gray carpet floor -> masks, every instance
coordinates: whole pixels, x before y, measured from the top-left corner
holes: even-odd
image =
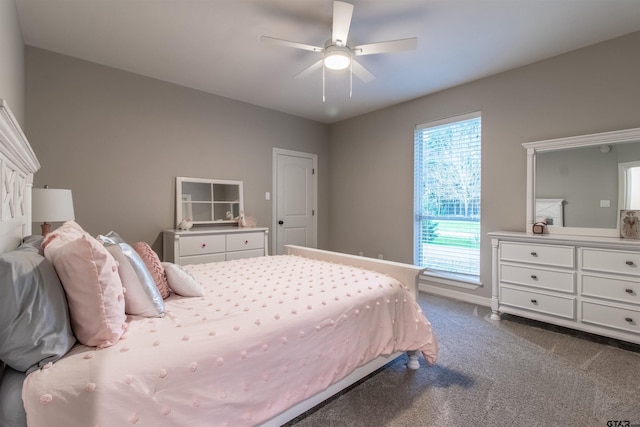
[[[540,324],[511,316],[504,316],[502,321],[491,320],[489,308],[421,293],[419,302],[434,328],[440,343],[439,361],[431,367],[422,360],[420,370],[414,371],[406,369],[407,356],[402,356],[343,393],[288,424],[296,427],[329,426],[369,427],[374,426],[591,426],[623,425],[640,427],[640,346],[579,334],[557,328],[547,328]],[[625,421],[629,424],[607,423],[615,420]]]

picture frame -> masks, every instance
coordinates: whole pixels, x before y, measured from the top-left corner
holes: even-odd
[[[620,210],[620,237],[626,239],[640,239],[640,210]]]

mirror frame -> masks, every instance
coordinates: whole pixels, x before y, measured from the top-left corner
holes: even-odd
[[[183,193],[182,183],[206,184],[212,187],[216,185],[226,185],[238,187],[238,195],[239,199],[236,201],[216,201],[213,197],[213,192],[211,201],[212,217],[212,221],[193,221],[193,225],[200,226],[234,225],[238,222],[236,219],[230,220],[215,220],[213,214],[213,210],[216,203],[230,203],[237,204],[240,212],[244,212],[243,191],[243,181],[233,180],[227,180],[184,177],[176,177],[176,199],[175,203],[176,229],[184,218],[182,213]]]
[[[640,141],[640,128],[630,129],[577,136],[523,143],[522,145],[527,151],[527,172],[526,195],[526,234],[533,234],[532,227],[535,220],[536,205],[536,153],[545,152],[592,146],[631,143]],[[615,229],[547,226],[548,234],[582,235],[587,236],[612,237],[619,237],[619,226]]]

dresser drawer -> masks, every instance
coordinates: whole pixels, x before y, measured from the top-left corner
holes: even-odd
[[[575,273],[571,271],[556,271],[516,265],[501,264],[500,271],[500,278],[501,282],[506,282],[510,283],[566,292],[575,293],[574,279]]]
[[[225,235],[195,235],[193,236],[183,236],[179,238],[179,257],[197,255],[201,255],[221,252],[225,252]]]
[[[226,255],[226,261],[255,257],[264,256],[265,254],[263,249],[256,249],[252,250],[241,251],[227,252]]]
[[[640,304],[640,281],[628,278],[583,274],[581,277],[581,294],[590,297],[604,298],[618,301],[628,303]]]
[[[574,298],[568,296],[566,297],[559,296],[540,293],[527,290],[518,289],[507,287],[501,287],[500,291],[501,295],[501,304],[517,307],[550,315],[571,319],[575,319],[575,307]]]
[[[584,270],[589,270],[640,276],[640,252],[622,251],[602,249],[581,248],[581,268]]]
[[[605,326],[631,332],[640,333],[640,310],[609,306],[589,301],[582,301],[582,321],[602,326]]]
[[[227,252],[235,251],[239,251],[264,248],[264,233],[256,233],[248,232],[246,233],[238,233],[228,234],[226,237],[226,248]]]
[[[225,252],[219,252],[221,253],[205,254],[206,255],[186,256],[180,257],[176,259],[176,263],[180,265],[199,264],[203,263],[218,262],[225,261]]]
[[[500,247],[500,259],[503,261],[524,262],[536,264],[543,264],[548,266],[552,266],[574,268],[574,247],[570,246],[565,246],[534,244],[510,242],[501,242]]]

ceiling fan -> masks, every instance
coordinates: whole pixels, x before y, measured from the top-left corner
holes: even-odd
[[[261,37],[261,41],[324,54],[322,58],[297,74],[293,78],[303,78],[321,68],[323,69],[323,101],[324,99],[324,69],[340,70],[350,67],[351,73],[366,83],[374,79],[374,75],[354,59],[354,57],[375,54],[396,52],[417,49],[417,37],[354,46],[348,45],[348,35],[354,8],[352,4],[340,1],[334,1],[333,14],[332,37],[326,41],[324,47],[317,46],[265,36]]]

